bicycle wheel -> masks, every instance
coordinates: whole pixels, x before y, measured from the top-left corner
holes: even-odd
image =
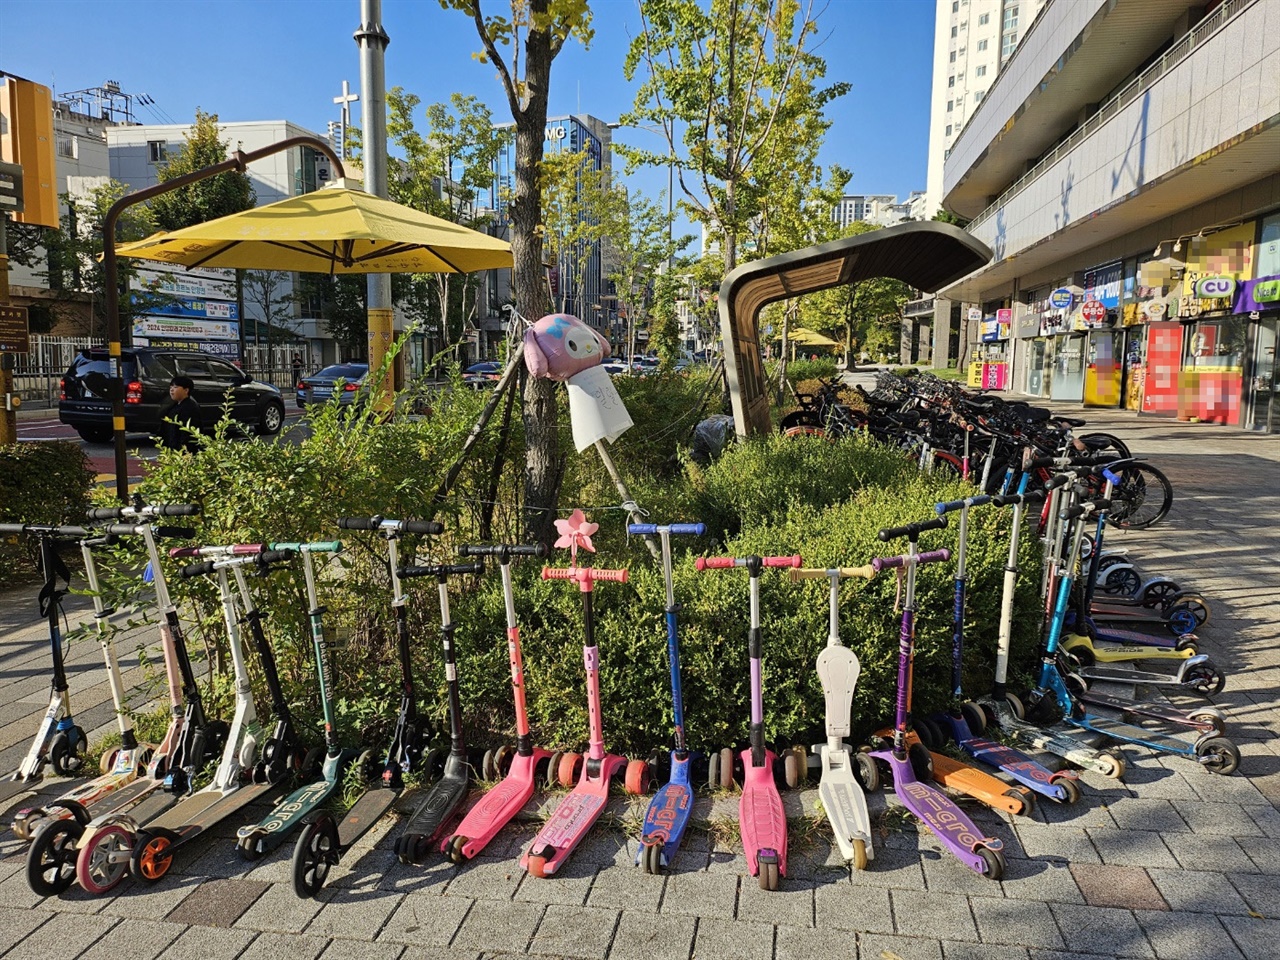
[[[1149,463],[1138,462],[1127,465],[1120,471],[1120,483],[1114,487],[1111,499],[1112,505],[1106,519],[1114,526],[1127,529],[1150,527],[1168,514],[1173,498],[1171,483],[1163,473]]]

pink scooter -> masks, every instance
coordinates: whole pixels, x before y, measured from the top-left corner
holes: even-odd
[[[606,753],[602,726],[599,684],[599,652],[595,641],[592,604],[593,586],[596,581],[626,583],[628,570],[584,568],[576,566],[576,550],[579,545],[594,552],[590,538],[599,525],[587,522],[579,509],[569,519],[555,521],[562,535],[555,545],[571,547],[571,566],[567,568],[543,568],[542,579],[573,580],[579,585],[584,604],[584,659],[588,683],[589,751],[583,760],[580,778],[571,793],[563,798],[549,820],[533,840],[519,863],[534,877],[553,876],[605,809],[611,780],[625,769],[628,762],[625,757]],[[647,787],[647,768],[643,761],[631,761],[646,770],[633,773],[633,779],[643,791]],[[574,767],[571,754],[562,759]]]
[[[749,644],[751,691],[750,747],[740,753],[744,773],[740,803],[740,830],[749,873],[758,877],[761,890],[779,890],[780,878],[786,875],[787,847],[787,823],[781,797],[774,776],[775,754],[766,747],[764,739],[761,663],[762,649],[759,609],[759,581],[763,567],[800,567],[803,563],[799,556],[697,558],[697,570],[746,567],[750,578],[750,621]]]
[[[530,799],[534,791],[537,768],[552,755],[548,750],[533,747],[527,715],[522,655],[515,613],[510,564],[512,556],[547,556],[546,544],[532,545],[460,546],[460,556],[496,556],[500,566],[506,610],[508,647],[517,729],[517,749],[502,780],[479,800],[452,833],[443,840],[439,849],[453,862],[459,864],[476,856]]]

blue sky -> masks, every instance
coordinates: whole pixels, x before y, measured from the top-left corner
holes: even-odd
[[[360,20],[358,0],[6,0],[0,4],[0,68],[66,92],[117,80],[125,92],[149,94],[157,106],[136,108],[140,121],[189,123],[198,106],[225,120],[287,119],[322,133],[338,109],[332,102],[345,78],[359,91],[358,51],[352,35]],[[821,52],[828,64],[828,81],[849,81],[853,90],[829,109],[833,124],[821,159],[853,170],[850,192],[906,194],[925,185],[933,13],[933,0],[818,0]],[[453,92],[471,93],[489,105],[499,123],[511,116],[493,69],[471,58],[480,47],[471,19],[432,0],[383,0],[383,24],[391,39],[386,62],[387,84],[418,94],[424,103],[443,101]],[[592,0],[596,35],[589,50],[570,42],[553,66],[550,114],[585,113],[610,121],[631,106],[635,88],[622,77],[622,64],[629,41],[640,29],[635,0]],[[635,186],[654,196],[667,185],[665,171],[644,177]],[[657,138],[647,133],[617,131],[615,139],[642,145]],[[484,0],[482,10],[497,12],[507,6],[504,0]]]

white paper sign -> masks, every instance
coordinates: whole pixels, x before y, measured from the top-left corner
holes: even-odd
[[[575,445],[579,453],[601,439],[614,440],[634,424],[608,373],[598,365],[571,376],[566,382],[570,404],[570,413]]]

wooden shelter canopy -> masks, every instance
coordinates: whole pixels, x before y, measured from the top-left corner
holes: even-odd
[[[891,277],[922,291],[938,291],[984,266],[992,258],[990,249],[957,226],[935,221],[907,223],[742,264],[729,273],[720,286],[718,306],[725,352],[725,366],[737,434],[742,437],[771,431],[759,339],[759,316],[764,306],[777,301],[879,277]]]

